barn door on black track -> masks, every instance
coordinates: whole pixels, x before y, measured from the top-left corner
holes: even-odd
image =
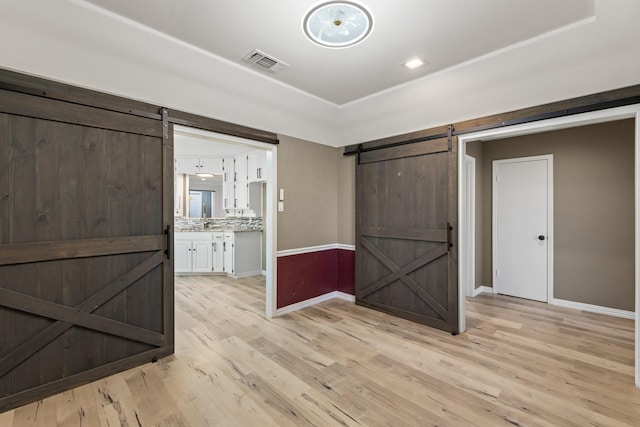
[[[457,137],[449,137],[378,149],[359,153],[357,170],[356,241],[356,303],[454,333],[459,333],[458,304],[457,243]]]

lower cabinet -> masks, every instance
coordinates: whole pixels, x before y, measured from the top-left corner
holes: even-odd
[[[213,267],[213,256],[212,233],[204,232],[179,232],[175,234],[175,251],[174,267],[176,273],[205,272],[211,272]]]
[[[221,232],[213,232],[213,260],[212,271],[221,273],[224,272],[224,234]]]
[[[245,232],[175,232],[174,267],[176,273],[224,273],[235,278],[246,277],[261,274],[261,231],[247,231]]]

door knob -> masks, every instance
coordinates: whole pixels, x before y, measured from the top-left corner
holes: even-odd
[[[538,238],[540,241],[544,241],[545,240],[545,236],[543,235],[539,235]]]

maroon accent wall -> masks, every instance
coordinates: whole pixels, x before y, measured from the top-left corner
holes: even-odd
[[[339,291],[354,294],[355,256],[353,251],[335,249],[292,255],[277,257],[277,308],[281,308],[332,292]]]
[[[355,295],[355,251],[349,250],[343,250],[337,249],[337,291],[343,292],[348,294]]]

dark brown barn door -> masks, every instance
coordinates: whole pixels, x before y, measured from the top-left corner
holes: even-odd
[[[0,412],[74,386],[173,353],[173,271],[166,253],[171,235],[173,180],[173,147],[166,112],[147,115],[113,111],[9,90],[0,90]]]
[[[356,303],[454,333],[458,332],[457,248],[457,209],[457,139],[448,137],[359,153],[357,173]]]

